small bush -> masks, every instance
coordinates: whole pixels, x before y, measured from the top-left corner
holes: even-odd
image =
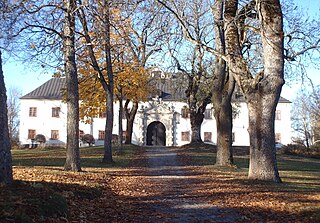
[[[89,145],[90,146],[94,144],[95,142],[95,141],[94,137],[90,134],[85,134],[81,139],[82,142],[84,143],[88,143]]]
[[[46,139],[44,135],[40,134],[37,134],[35,137],[35,141],[39,143],[40,143],[40,147],[43,148],[45,143],[46,143]]]
[[[41,134],[37,134],[35,137],[35,141],[41,143],[39,144],[44,143],[46,142],[46,140],[45,136]]]
[[[309,149],[303,145],[299,144],[289,144],[285,146],[284,146],[279,150],[279,154],[292,155],[296,155],[305,157],[316,158],[320,158],[320,148],[314,147],[309,148]]]

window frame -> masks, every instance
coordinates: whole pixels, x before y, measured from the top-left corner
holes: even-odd
[[[205,119],[213,119],[212,109],[205,109],[204,116]]]
[[[182,131],[181,134],[181,141],[188,142],[189,142],[191,138],[190,131]]]
[[[276,110],[275,113],[275,120],[281,120],[281,110]]]
[[[52,117],[55,118],[60,118],[60,111],[61,111],[60,107],[52,107]]]
[[[186,107],[183,107],[181,110],[181,117],[186,119],[190,118],[190,109]]]
[[[204,132],[204,142],[212,142],[212,132]],[[211,137],[208,137],[209,136]]]
[[[36,130],[34,129],[28,129],[28,139],[31,139],[31,140],[35,139],[36,134]],[[32,134],[31,135],[31,131],[35,132],[33,133],[35,134]],[[32,139],[32,135],[33,135],[33,137]]]
[[[37,117],[37,107],[29,107],[29,117]]]
[[[103,130],[98,130],[98,140],[104,140],[105,136],[105,131]]]
[[[51,138],[49,139],[55,140],[59,140],[59,130],[51,130]]]
[[[275,133],[275,142],[277,143],[281,143],[281,133]]]

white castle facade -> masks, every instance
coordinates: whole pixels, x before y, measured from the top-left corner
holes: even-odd
[[[63,87],[65,82],[64,78],[53,78],[21,98],[20,131],[20,144],[27,146],[34,143],[34,138],[37,134],[41,134],[45,136],[47,145],[65,145],[67,136],[66,134],[67,112],[67,106],[62,100],[61,88]],[[187,108],[186,100],[179,100],[170,98],[155,98],[148,101],[139,103],[139,108],[134,121],[132,140],[132,144],[143,145],[153,145],[180,146],[189,143],[191,138],[191,130],[190,119],[183,110]],[[276,111],[275,129],[276,141],[283,144],[287,144],[291,143],[291,139],[290,102],[284,98],[280,98]],[[248,121],[248,110],[245,102],[240,100],[238,102],[238,113],[233,121],[233,145],[238,146],[249,146]],[[80,121],[80,135],[87,134],[91,134],[95,139],[95,145],[103,145],[105,122],[105,117],[93,118],[93,124],[86,124]],[[201,127],[201,137],[204,142],[215,144],[217,135],[216,128],[216,123],[213,114],[212,106],[209,104],[205,112],[205,118]],[[113,133],[118,135],[118,115],[119,103],[115,102],[114,107],[114,120]],[[124,132],[126,129],[126,120],[122,119]]]

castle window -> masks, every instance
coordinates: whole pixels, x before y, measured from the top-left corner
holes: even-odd
[[[51,139],[54,140],[58,140],[59,138],[59,130],[51,130]]]
[[[204,142],[212,142],[212,132],[204,132]]]
[[[104,140],[105,136],[105,131],[99,130],[98,136],[98,140]]]
[[[53,107],[52,110],[52,117],[54,117],[59,118],[60,114],[60,107]]]
[[[275,120],[281,120],[281,111],[280,110],[276,110],[275,115]]]
[[[181,132],[181,141],[190,141],[190,132],[188,131],[184,131],[186,132]]]
[[[79,130],[79,138],[81,139],[84,135],[84,131],[83,130]]]
[[[29,129],[28,132],[28,139],[34,139],[36,135],[36,130],[32,129]]]
[[[210,109],[206,109],[204,113],[204,118],[207,119],[212,119],[212,110]]]
[[[30,107],[29,110],[29,117],[37,117],[37,108],[35,107]]]
[[[275,141],[276,143],[280,143],[281,141],[281,133],[275,133]]]
[[[184,107],[184,108],[181,109],[181,114],[182,118],[189,118],[190,117],[190,113],[189,108]]]

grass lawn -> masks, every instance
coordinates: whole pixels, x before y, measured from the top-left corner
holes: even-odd
[[[65,163],[66,151],[64,148],[56,148],[52,149],[40,148],[34,149],[12,150],[13,162],[13,166],[30,166],[28,167],[37,166],[48,166],[63,167],[64,163]],[[132,159],[134,154],[139,148],[138,146],[130,145],[123,145],[122,153],[117,146],[113,147],[113,158],[115,163],[111,165],[109,164],[105,164],[101,162],[104,154],[104,150],[102,146],[96,147],[88,147],[80,148],[81,166],[85,168],[88,167],[99,167],[103,168],[106,167],[110,168],[114,167],[123,167],[127,166]]]
[[[320,192],[320,159],[300,157],[298,156],[281,155],[277,155],[278,167],[280,175],[284,184],[288,184],[289,185],[296,189],[316,190]],[[194,148],[186,148],[185,152],[187,156],[192,157],[194,163],[214,169],[223,169],[225,168],[215,167],[214,165],[216,157],[215,148],[211,146],[201,146]],[[249,162],[249,153],[248,148],[235,147],[233,150],[234,154],[234,162],[236,166],[236,169],[230,168],[232,169],[227,168],[224,170],[229,171],[234,171],[239,173],[243,173],[244,176],[246,176],[248,172]],[[279,186],[283,188],[283,183]]]
[[[12,150],[15,182],[11,188],[0,185],[0,222],[104,222],[106,214],[110,222],[131,222],[136,216],[145,214],[145,209],[137,207],[137,202],[142,204],[145,196],[154,196],[150,190],[147,194],[148,188],[157,187],[148,182],[147,175],[141,176],[147,164],[143,157],[144,147],[125,144],[121,153],[118,147],[113,147],[114,164],[108,165],[101,162],[103,157],[104,151],[102,147],[89,147],[80,149],[82,172],[66,172],[62,170],[65,160],[65,149],[34,149]],[[239,205],[247,205],[249,210],[257,208],[268,211],[273,210],[287,213],[294,213],[298,216],[313,216],[307,222],[320,222],[320,160],[293,156],[278,155],[278,166],[283,183],[279,184],[251,181],[246,178],[249,164],[248,151],[242,148],[234,148],[234,160],[237,168],[218,168],[214,166],[215,158],[214,146],[194,146],[177,148],[178,153],[192,166],[203,174],[205,180],[204,191],[211,196],[216,204],[239,208]],[[225,200],[221,195],[227,196],[232,190],[237,200],[233,199]],[[135,205],[131,204],[135,198]],[[225,185],[221,188],[218,184]],[[242,204],[238,203],[240,198]]]

